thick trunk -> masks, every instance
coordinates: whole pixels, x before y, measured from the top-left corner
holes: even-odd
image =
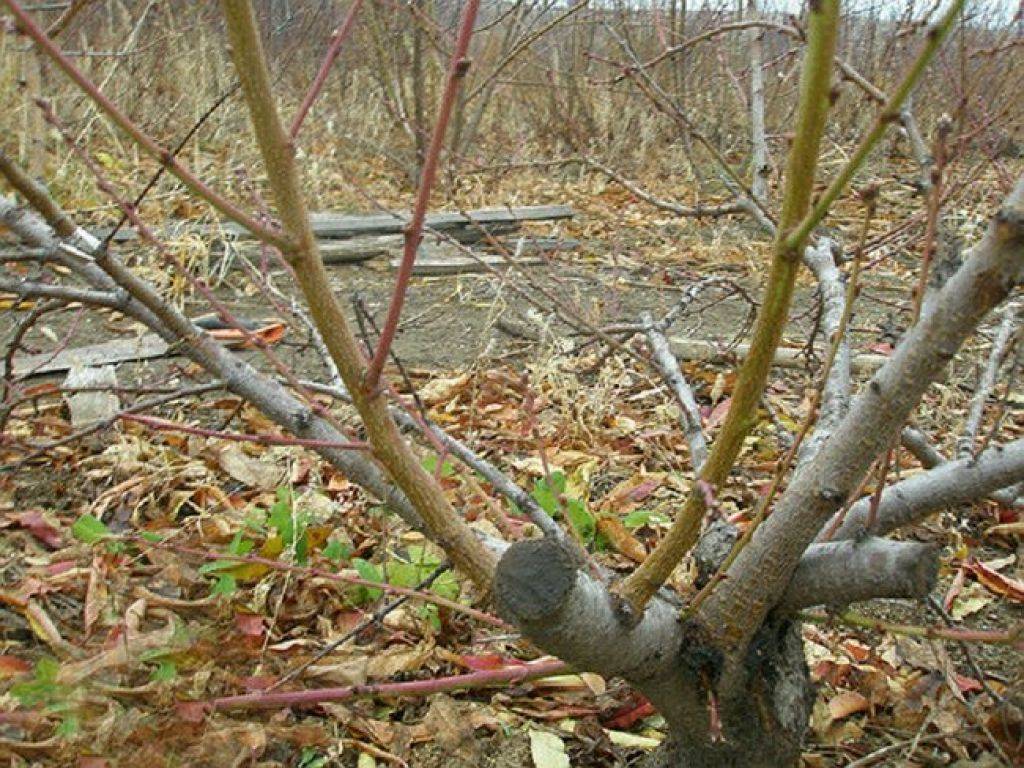
[[[657,693],[649,686],[646,691],[666,719],[669,739],[641,764],[646,768],[724,768],[738,766],[757,768],[780,768],[798,764],[802,737],[808,725],[814,694],[807,668],[798,624],[784,623],[775,626],[765,626],[741,663],[744,669],[743,681],[728,691],[718,691],[714,709],[719,722],[712,724],[712,707],[705,682],[706,675],[692,668],[701,653],[690,651],[678,661],[689,684],[686,689],[674,693],[666,686],[659,686]]]
[[[788,622],[765,625],[743,657],[728,660],[716,647],[719,638],[700,635],[693,624],[682,624],[679,606],[667,595],[659,594],[636,623],[625,604],[569,550],[549,538],[516,543],[507,550],[498,565],[493,589],[500,612],[541,648],[560,657],[579,669],[623,678],[648,697],[666,721],[669,740],[646,759],[645,766],[705,766],[719,768],[730,766],[789,766],[797,763],[801,738],[807,726],[813,697],[798,627]]]

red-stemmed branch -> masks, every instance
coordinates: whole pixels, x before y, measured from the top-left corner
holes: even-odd
[[[289,130],[289,137],[293,142],[296,138],[312,106],[320,94],[332,67],[352,29],[359,10],[362,4],[362,0],[353,0],[352,4],[341,25],[332,35],[331,43],[317,73],[296,114]]]
[[[493,686],[497,684],[514,683],[564,672],[569,667],[565,662],[548,657],[534,662],[505,666],[496,669],[476,671],[465,674],[410,681],[322,688],[297,691],[246,694],[220,697],[204,702],[196,702],[193,706],[200,708],[202,714],[220,710],[306,706],[345,700],[358,697],[381,696],[423,696],[440,692]]]
[[[372,392],[378,388],[379,379],[397,330],[415,259],[422,236],[427,206],[434,181],[445,136],[459,87],[470,65],[467,54],[479,6],[479,0],[468,0],[463,10],[455,46],[450,60],[445,88],[420,177],[412,218],[405,228],[404,249],[388,311],[377,347],[367,369],[364,384]]]

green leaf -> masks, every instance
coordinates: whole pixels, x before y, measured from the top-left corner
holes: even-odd
[[[424,545],[413,545],[409,545],[407,549],[410,561],[424,567],[427,572],[424,577],[441,564],[441,558]]]
[[[566,475],[559,470],[550,474],[550,484],[547,478],[540,478],[535,481],[532,496],[547,513],[553,517],[557,517],[562,509],[559,500],[559,496],[564,493],[566,486]]]
[[[309,544],[307,532],[304,529],[295,544],[295,556],[296,562],[300,565],[306,565],[308,562]]]
[[[335,563],[339,563],[348,560],[351,556],[352,548],[336,539],[332,539],[323,550],[323,555],[329,560]]]
[[[174,662],[166,659],[159,661],[157,665],[151,672],[150,679],[155,682],[169,682],[177,677],[177,668]]]
[[[388,582],[393,585],[408,588],[413,588],[422,580],[420,567],[412,563],[396,562],[388,563]]]
[[[361,578],[367,581],[378,583],[386,583],[382,573],[378,567],[372,563],[361,558],[354,558],[351,563]],[[380,589],[364,587],[368,600],[376,600],[384,593]]]
[[[329,758],[319,753],[319,751],[311,747],[304,747],[301,752],[298,764],[298,768],[325,768],[329,763]]]
[[[239,566],[238,562],[230,560],[220,560],[206,563],[198,567],[198,572],[203,575],[207,575],[214,574],[220,571],[233,569]]]
[[[43,657],[35,664],[33,680],[13,685],[10,689],[10,694],[24,706],[33,707],[54,702],[60,699],[68,693],[67,688],[56,682],[60,667],[57,661],[49,657]]]
[[[220,575],[217,581],[211,591],[212,595],[222,595],[229,596],[235,593],[237,589],[237,581],[233,575],[226,573]]]
[[[59,674],[60,668],[59,662],[50,657],[43,657],[37,661],[34,672],[37,681],[47,683],[55,683]]]
[[[236,533],[228,547],[228,553],[237,556],[243,556],[249,553],[254,547],[254,541],[243,538],[243,533],[241,530]]]
[[[268,517],[268,524],[277,531],[285,545],[291,545],[294,535],[294,522],[290,505],[274,504]]]
[[[55,730],[55,734],[61,738],[70,738],[76,735],[79,731],[79,722],[77,716],[70,714],[64,717]]]
[[[454,573],[447,571],[437,578],[431,587],[431,591],[438,596],[451,600],[457,600],[460,593],[460,588]]]
[[[438,457],[434,454],[429,454],[423,458],[422,465],[425,470],[431,474],[436,472]],[[441,477],[447,478],[455,475],[456,471],[454,466],[451,462],[446,460],[441,464]]]
[[[160,534],[153,532],[142,532],[141,537],[145,540],[154,543],[162,543],[163,538]]]
[[[577,499],[569,499],[566,504],[567,517],[579,536],[584,542],[588,542],[592,541],[596,530],[596,523],[594,517],[587,509],[584,503]]]
[[[442,628],[439,616],[438,608],[436,605],[427,603],[420,606],[419,612],[420,616],[428,621],[436,632],[440,632]]]
[[[94,544],[113,535],[104,523],[95,517],[85,514],[78,518],[72,526],[72,533],[74,537],[86,544]]]
[[[647,524],[659,524],[668,522],[667,518],[662,514],[652,510],[642,509],[631,511],[623,520],[623,525],[629,528],[638,528]]]

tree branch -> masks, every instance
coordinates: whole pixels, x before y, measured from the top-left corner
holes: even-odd
[[[979,500],[1024,479],[1024,438],[1005,445],[989,448],[978,456],[942,463],[930,470],[914,475],[885,489],[880,498],[874,529],[869,532],[866,527],[870,517],[870,498],[864,498],[854,503],[841,521],[834,517],[823,529],[817,540],[854,538],[865,534],[884,535],[919,521],[931,514],[942,509]],[[832,528],[837,525],[835,532],[828,536]]]
[[[702,481],[717,487],[726,481],[746,436],[754,424],[756,411],[787,316],[799,263],[793,256],[798,247],[790,247],[784,238],[809,207],[820,144],[829,108],[830,62],[834,54],[838,15],[838,0],[823,0],[810,8],[810,37],[802,73],[797,133],[789,157],[782,214],[765,295],[754,328],[750,352],[740,369],[729,412],[701,474]],[[637,611],[641,610],[697,539],[705,509],[704,495],[695,487],[670,530],[641,566],[621,584],[619,591]]]
[[[311,228],[295,162],[294,149],[281,124],[272,95],[268,69],[251,3],[246,0],[222,0],[221,4],[227,24],[231,50],[282,224],[293,247],[287,251],[312,316],[361,418],[374,453],[417,512],[433,539],[444,549],[457,567],[485,591],[489,586],[495,563],[494,555],[480,543],[470,527],[457,515],[433,476],[426,472],[403,438],[391,416],[383,393],[365,391],[366,367],[362,350],[333,292]]]
[[[1007,351],[1015,334],[1022,312],[1022,305],[1012,304],[1004,308],[1002,322],[994,340],[986,366],[978,382],[962,432],[956,444],[956,452],[958,459],[970,458],[974,454],[976,437],[980,427],[986,404],[993,388]]]
[[[934,586],[938,571],[938,561],[935,546],[913,542],[902,542],[872,537],[819,544],[810,547],[801,558],[783,597],[775,609],[782,614],[789,614],[814,605],[843,606],[856,602],[882,598],[923,598]]]
[[[1024,275],[1024,176],[991,223],[987,234],[968,261],[943,289],[940,302],[908,333],[890,359],[856,398],[851,410],[814,459],[795,476],[773,512],[735,562],[726,578],[700,609],[700,620],[720,634],[727,646],[743,647],[781,596],[801,556],[826,521],[841,506],[881,451],[888,449],[931,382],[937,379],[962,343],[990,310],[1003,300]]]
[[[699,475],[707,458],[707,443],[702,429],[700,411],[693,394],[681,371],[678,361],[672,352],[661,327],[655,323],[649,312],[643,312],[640,319],[651,347],[654,364],[676,399],[679,406],[683,431],[690,449],[690,458],[695,474]]]

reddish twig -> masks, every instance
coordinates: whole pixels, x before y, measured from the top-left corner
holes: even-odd
[[[445,135],[455,102],[459,86],[470,66],[470,60],[466,58],[479,5],[479,0],[468,0],[463,11],[457,38],[450,61],[447,79],[438,115],[424,161],[412,217],[405,229],[404,249],[388,311],[377,347],[365,375],[365,386],[370,392],[377,389],[380,376],[395,336],[418,248],[422,239],[424,222],[430,194],[435,179]]]
[[[342,46],[353,28],[356,17],[363,0],[353,0],[347,14],[340,27],[333,33],[331,43],[318,71],[295,116],[289,131],[290,140],[295,140],[309,111],[321,92],[332,67],[341,51]]]
[[[198,703],[208,713],[218,710],[285,707],[320,704],[326,702],[340,701],[358,697],[381,696],[420,696],[461,689],[486,687],[504,683],[515,683],[564,672],[568,667],[562,660],[547,658],[541,660],[520,665],[422,680],[323,688],[291,692],[255,693],[221,697]]]

